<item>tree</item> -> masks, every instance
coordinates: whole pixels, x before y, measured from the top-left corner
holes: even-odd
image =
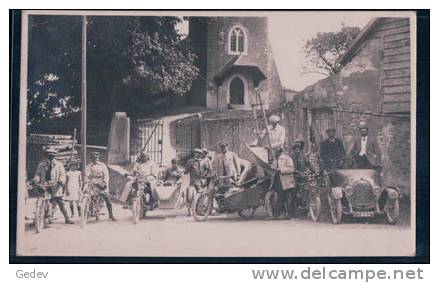
[[[189,92],[192,81],[199,75],[194,63],[195,56],[191,50],[190,45],[177,31],[176,27],[182,20],[177,17],[143,17],[89,16],[88,20],[87,65],[87,95],[88,115],[91,121],[109,120],[113,112],[120,111],[143,113],[151,106],[153,101],[165,97],[182,96]],[[71,16],[31,16],[29,40],[28,90],[29,122],[37,121],[47,118],[60,117],[80,110],[81,40],[81,17]]]
[[[360,32],[360,28],[356,27],[347,27],[342,22],[340,31],[319,33],[314,37],[306,41],[303,47],[306,57],[308,61],[308,65],[303,67],[302,70],[305,73],[318,73],[328,77],[332,76],[340,70],[340,59],[349,47],[352,42]]]

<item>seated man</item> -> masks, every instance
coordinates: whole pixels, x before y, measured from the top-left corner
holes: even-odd
[[[150,200],[150,204],[154,207],[159,207],[159,202],[158,195],[155,188],[156,184],[157,170],[156,165],[152,162],[147,154],[141,153],[138,158],[136,163],[135,163],[131,172],[131,175],[136,177],[145,179],[145,180],[149,186]],[[120,199],[122,201],[127,201],[130,199],[132,188],[136,184],[135,180],[130,180],[126,185]]]
[[[182,178],[183,173],[179,168],[177,163],[177,159],[173,158],[171,161],[172,166],[165,169],[165,170],[161,172],[161,174],[160,178],[164,183],[165,184],[176,184],[181,181],[181,176]]]

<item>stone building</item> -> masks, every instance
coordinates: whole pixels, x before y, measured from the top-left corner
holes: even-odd
[[[329,127],[336,127],[337,135],[341,137],[347,150],[351,149],[354,137],[358,134],[358,127],[361,121],[368,123],[370,134],[376,136],[382,153],[384,185],[395,185],[400,188],[402,193],[410,194],[410,174],[411,146],[410,123],[411,79],[411,73],[410,18],[375,18],[364,28],[341,59],[342,69],[333,77],[324,79],[306,88],[294,96],[294,100],[279,110],[285,117],[289,140],[302,139],[306,142],[308,149],[311,142],[320,143],[326,136],[325,130]]]
[[[278,105],[284,101],[283,91],[274,60],[268,36],[268,25],[266,17],[189,17],[189,33],[188,38],[194,46],[194,52],[198,55],[197,65],[200,70],[201,76],[193,85],[191,92],[191,102],[196,105],[212,109],[224,109],[228,108],[239,109],[248,109],[256,102],[255,95],[259,92],[267,108]]]

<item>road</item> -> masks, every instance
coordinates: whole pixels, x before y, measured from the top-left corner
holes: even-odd
[[[253,220],[242,220],[236,215],[216,215],[203,222],[196,222],[191,218],[186,216],[184,210],[159,210],[148,212],[147,218],[134,225],[129,211],[115,204],[114,208],[118,221],[114,222],[108,221],[104,215],[98,223],[90,223],[83,229],[79,227],[79,218],[73,218],[76,225],[64,225],[61,217],[39,234],[34,233],[32,224],[28,222],[19,254],[24,255],[80,256],[238,256],[376,256],[391,255],[396,256],[411,255],[415,247],[407,215],[403,215],[402,223],[394,226],[385,224],[380,219],[376,220],[349,221],[340,225],[332,225],[324,214],[320,223],[313,223],[305,216],[290,220],[267,220],[261,209]]]

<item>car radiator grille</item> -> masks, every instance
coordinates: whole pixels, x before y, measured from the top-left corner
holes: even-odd
[[[373,193],[372,187],[366,184],[358,184],[353,188],[353,192],[352,201],[353,206],[369,206],[374,204],[375,202],[375,197]]]

